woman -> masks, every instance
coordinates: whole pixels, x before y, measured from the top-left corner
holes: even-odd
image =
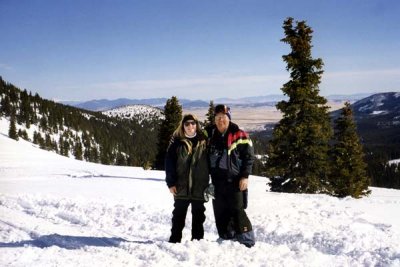
[[[192,217],[192,234],[191,239],[198,240],[204,238],[204,231],[203,224],[205,220],[204,191],[209,182],[209,175],[207,154],[206,147],[206,138],[200,127],[198,120],[193,114],[186,114],[183,118],[180,124],[174,133],[166,153],[166,160],[165,164],[166,176],[166,182],[170,192],[174,197],[174,205],[171,234],[169,242],[174,243],[181,242],[182,236],[182,231],[185,225],[185,221],[188,207],[191,203]]]

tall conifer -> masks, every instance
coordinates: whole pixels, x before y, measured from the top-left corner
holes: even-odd
[[[161,123],[159,132],[158,137],[156,162],[155,163],[155,168],[160,170],[164,170],[164,164],[166,151],[169,143],[171,139],[172,134],[179,124],[182,118],[182,107],[179,103],[178,97],[173,96],[172,98],[168,99],[164,108],[164,112],[165,118]]]
[[[16,122],[16,118],[15,111],[12,111],[10,118],[9,132],[8,133],[9,137],[15,140],[19,140],[19,137],[17,133]]]
[[[332,188],[332,194],[339,197],[351,196],[357,198],[358,198],[369,193],[368,187],[370,180],[366,171],[367,166],[364,160],[364,156],[363,149],[356,131],[356,126],[352,114],[350,103],[346,102],[339,117],[335,121],[335,125],[334,142],[331,154],[332,159],[330,181]]]
[[[285,36],[281,41],[290,45],[291,51],[288,55],[284,55],[283,59],[287,64],[287,69],[290,73],[290,79],[282,88],[284,95],[288,96],[288,100],[280,101],[276,107],[282,112],[283,117],[275,127],[273,133],[273,139],[269,142],[268,157],[268,174],[272,180],[272,190],[289,192],[308,193],[325,192],[328,181],[328,143],[331,137],[332,133],[328,111],[327,100],[319,94],[319,85],[323,71],[322,68],[323,64],[322,59],[312,59],[311,52],[312,29],[303,21],[297,22],[293,25],[293,18],[288,18],[283,25]]]
[[[205,126],[211,125],[214,124],[214,116],[215,118],[214,111],[215,108],[214,103],[212,99],[209,104],[209,106],[207,114],[205,114],[206,116],[206,120],[204,122]]]

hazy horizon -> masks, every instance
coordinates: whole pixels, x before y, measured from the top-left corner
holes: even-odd
[[[285,36],[282,27],[284,19],[290,16],[299,21],[304,20],[313,29],[312,58],[320,58],[324,61],[322,80],[320,86],[321,95],[372,93],[400,91],[400,50],[400,34],[397,17],[400,12],[400,3],[394,0],[338,1],[333,2],[312,0],[304,2],[286,0],[278,2],[257,0],[245,1],[178,1],[99,1],[90,0],[81,2],[41,0],[30,0],[12,1],[0,1],[0,28],[4,37],[0,43],[0,74],[5,80],[22,89],[39,93],[43,98],[86,101],[94,99],[152,98],[176,96],[188,99],[212,99],[224,97],[232,98],[282,94],[280,87],[290,79],[281,56],[290,52],[290,46],[280,41]]]

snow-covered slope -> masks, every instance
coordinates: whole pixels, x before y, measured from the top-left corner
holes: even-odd
[[[101,112],[105,115],[112,117],[117,117],[130,119],[131,118],[135,118],[140,123],[146,120],[164,118],[164,116],[161,109],[147,105],[126,105],[128,106],[124,106],[112,109],[105,111]]]
[[[359,117],[363,116],[374,115],[378,115],[380,116],[389,114],[393,115],[390,117],[396,117],[400,115],[400,92],[391,92],[389,93],[383,93],[375,94],[371,96],[355,102],[352,106],[354,113],[354,115]]]
[[[173,200],[164,182],[164,172],[146,171],[141,168],[108,166],[75,160],[42,150],[23,140],[17,142],[6,137],[6,129],[0,129],[0,266],[244,266],[400,266],[400,191],[374,188],[371,196],[357,200],[349,198],[339,199],[323,195],[310,195],[284,194],[267,192],[266,178],[251,176],[249,207],[247,211],[252,222],[257,241],[255,247],[249,249],[233,241],[218,241],[211,203],[206,203],[205,239],[200,241],[190,241],[190,231],[191,219],[189,210],[182,244],[171,244],[167,242],[170,232],[171,216]]]

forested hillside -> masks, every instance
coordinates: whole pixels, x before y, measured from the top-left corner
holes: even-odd
[[[355,123],[357,127],[357,131],[364,149],[368,172],[371,179],[372,186],[400,189],[400,165],[398,161],[388,162],[392,160],[400,159],[400,93],[396,92],[383,93],[375,94],[355,102],[351,106]],[[271,138],[275,124],[267,124],[264,131],[251,133],[252,138],[255,145],[256,154],[263,155],[265,153],[268,142]],[[264,173],[266,169],[258,161],[255,167],[257,172]],[[332,123],[340,114],[340,109],[330,113]],[[266,162],[266,157],[262,160]]]
[[[33,95],[25,90],[21,90],[13,85],[6,82],[0,76],[0,115],[10,120],[10,135],[16,139],[23,138],[37,144],[44,149],[51,150],[65,156],[72,156],[77,159],[106,164],[151,167],[156,153],[156,141],[159,123],[156,118],[139,122],[134,118],[129,119],[113,117],[109,117],[98,112],[89,111],[57,103],[42,98],[37,94]]]

